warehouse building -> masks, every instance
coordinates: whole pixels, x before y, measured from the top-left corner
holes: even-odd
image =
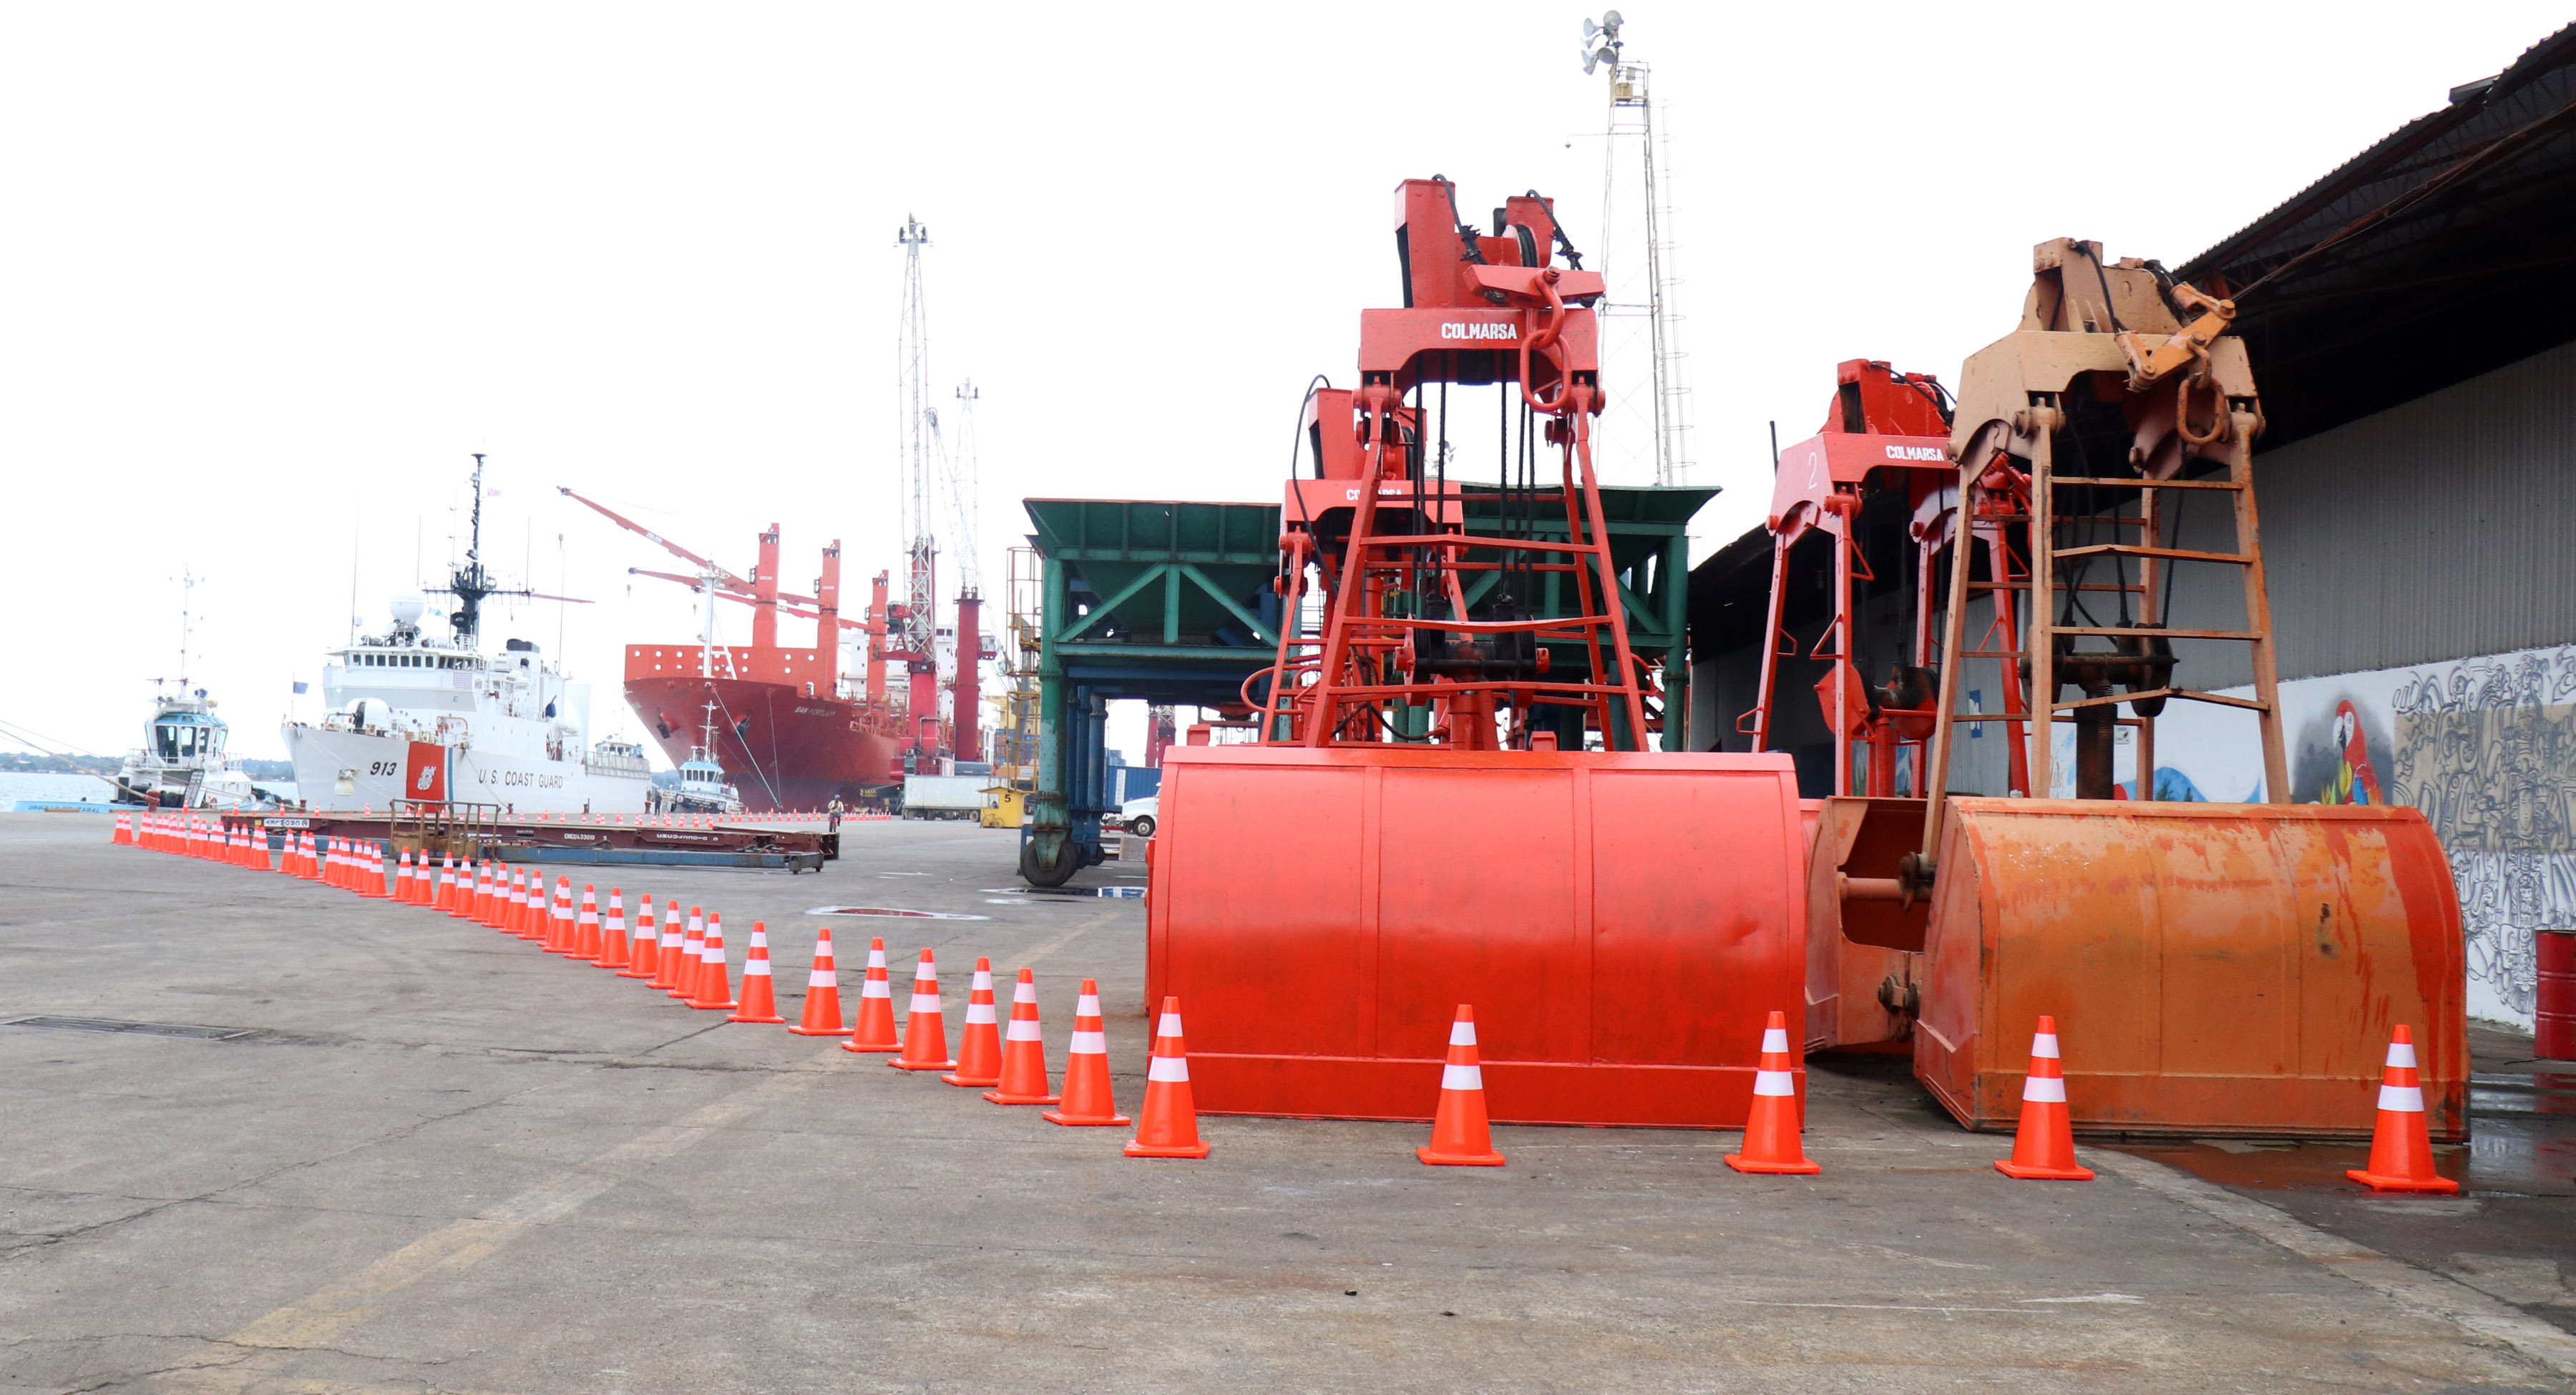
[[[2175,270],[2179,278],[2221,296],[2262,283],[2241,301],[2236,328],[2248,348],[2268,421],[2255,464],[2294,801],[2403,803],[2425,811],[2448,851],[2467,922],[2473,1015],[2531,1025],[2536,931],[2576,925],[2576,233],[2576,26],[2538,43],[2501,74],[2453,89],[2450,98]],[[1773,543],[1757,528],[1700,564],[1690,580],[1692,746],[1748,750],[1738,717],[1754,705]],[[2181,702],[2156,725],[2156,797],[2237,800],[2266,797],[2254,723],[2248,715]],[[1832,740],[1813,701],[1781,703],[1778,747],[1794,752],[1810,795],[1829,792]],[[2244,693],[2252,680],[2243,646],[2209,645],[2181,652],[2193,688]],[[2001,794],[2000,742],[1981,732],[1959,752],[1951,788]],[[2173,614],[2227,605],[2235,579],[2178,568]],[[1892,621],[1912,596],[1897,544],[1860,607]],[[2220,509],[2182,517],[2181,547],[2226,551],[2234,532]],[[1811,649],[1823,617],[1822,593],[1791,592],[1786,627]],[[2124,750],[2119,778],[2134,791],[2139,772]],[[2060,795],[2071,760],[2055,760]]]

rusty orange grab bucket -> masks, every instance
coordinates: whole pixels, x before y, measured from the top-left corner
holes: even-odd
[[[2076,1132],[2368,1138],[2391,1029],[2420,1022],[2421,1083],[2431,1137],[2444,1142],[2466,1137],[2465,950],[2457,895],[2445,856],[2425,818],[2413,808],[1955,798],[1945,821],[1922,963],[1922,1014],[1913,1034],[1916,1076],[1968,1128],[2011,1130],[2018,1113],[2028,1022],[2052,1013],[2085,1047],[2065,1074],[2068,1109]]]
[[[1749,1112],[1763,1026],[1771,1009],[1798,999],[1804,977],[1807,868],[1793,768],[1786,755],[1484,751],[1392,746],[1313,749],[1283,746],[1179,747],[1167,752],[1148,904],[1148,1002],[1175,995],[1190,1003],[1192,1088],[1201,1113],[1425,1120],[1432,1116],[1457,1003],[1476,1003],[1488,1114],[1496,1122],[1739,1128]]]

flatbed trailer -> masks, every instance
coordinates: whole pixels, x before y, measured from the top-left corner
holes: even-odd
[[[289,833],[376,842],[388,851],[520,863],[578,863],[596,865],[733,866],[815,871],[838,857],[840,834],[830,830],[763,827],[752,821],[684,826],[657,823],[499,819],[467,813],[422,816],[408,811],[395,815],[322,811],[226,813],[225,826],[263,833],[270,847],[281,847]]]

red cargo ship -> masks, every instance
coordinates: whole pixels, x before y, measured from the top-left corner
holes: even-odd
[[[752,813],[820,808],[836,796],[852,804],[883,802],[901,789],[907,759],[937,758],[953,750],[948,725],[938,714],[938,679],[931,657],[896,652],[885,643],[889,617],[902,620],[902,607],[888,607],[888,575],[877,574],[865,621],[842,618],[839,603],[840,547],[825,548],[815,596],[787,595],[779,591],[779,533],[775,526],[761,534],[756,572],[747,581],[567,488],[564,493],[698,566],[695,577],[630,568],[630,573],[688,584],[708,597],[708,634],[697,643],[633,644],[626,649],[625,699],[676,767],[703,741],[707,706],[714,704],[714,755]],[[746,647],[714,644],[712,608],[717,595],[753,608],[752,643]],[[837,638],[842,629],[860,629],[870,636],[863,695],[844,694]],[[781,612],[816,621],[817,644],[807,649],[776,643]],[[888,657],[907,661],[909,710],[900,710],[886,698],[885,663]],[[976,653],[976,601],[959,601],[958,631],[963,653]],[[960,677],[955,702],[960,713],[972,712],[977,695],[973,679]]]

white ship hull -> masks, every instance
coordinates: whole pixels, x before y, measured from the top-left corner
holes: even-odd
[[[494,805],[516,813],[639,813],[645,811],[651,780],[646,770],[598,770],[579,759],[551,759],[540,750],[522,754],[478,746],[443,746],[445,790],[448,800]],[[407,790],[407,777],[417,772],[410,738],[297,724],[283,730],[301,799],[312,809],[387,811],[397,799],[422,797]]]

